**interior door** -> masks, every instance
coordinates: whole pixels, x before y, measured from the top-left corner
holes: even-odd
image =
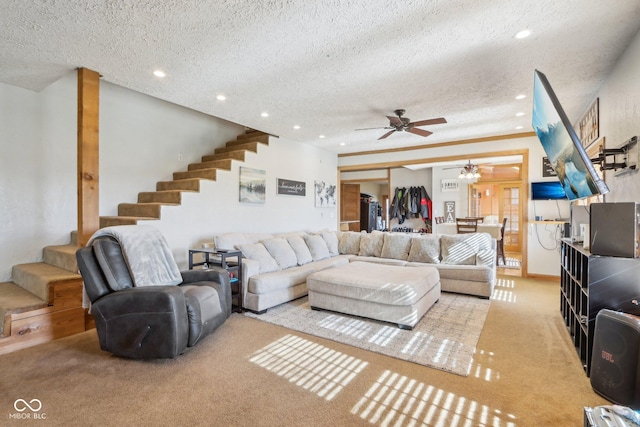
[[[522,193],[522,185],[518,184],[498,184],[499,196],[499,219],[507,218],[504,234],[504,248],[505,252],[512,252],[521,253],[522,249]]]
[[[360,184],[353,184],[341,183],[340,200],[340,219],[341,229],[347,228],[350,231],[360,231]]]

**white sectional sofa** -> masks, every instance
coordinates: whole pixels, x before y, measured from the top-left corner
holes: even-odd
[[[412,267],[419,266],[433,266],[439,271],[442,291],[474,295],[490,299],[496,279],[496,242],[488,233],[446,235],[415,235],[403,233],[381,232],[366,233],[331,231],[277,234],[255,233],[227,233],[214,236],[214,247],[220,249],[237,249],[243,252],[242,275],[244,308],[256,312],[263,312],[272,307],[303,296],[307,294],[306,278],[311,273],[357,261]]]

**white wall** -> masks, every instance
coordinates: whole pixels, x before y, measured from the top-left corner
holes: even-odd
[[[600,113],[599,113],[600,135],[605,137],[605,148],[617,148],[633,136],[640,136],[640,33],[638,33],[621,58],[605,83],[598,92]],[[636,172],[614,177],[612,172],[607,171],[605,180],[611,192],[604,197],[607,202],[619,202],[640,201],[640,174]]]
[[[29,91],[0,83],[0,184],[0,281],[10,281],[11,267],[16,264],[41,261],[43,246],[69,243],[69,233],[77,228],[76,153],[77,88],[75,71],[39,93]],[[273,138],[269,147],[261,147],[258,154],[249,154],[245,165],[267,170],[267,197],[264,205],[246,205],[238,203],[238,164],[229,172],[222,172],[216,182],[203,181],[201,194],[185,194],[182,206],[163,208],[161,221],[149,221],[164,232],[181,267],[186,266],[187,249],[212,240],[213,233],[231,231],[289,231],[305,229],[337,228],[336,208],[314,208],[314,179],[337,184],[337,155],[300,144]],[[106,83],[101,81],[100,146],[100,215],[116,215],[118,202],[136,202],[138,191],[154,191],[156,181],[170,180],[173,172],[187,169],[187,164],[199,161],[202,155],[209,154],[243,131],[241,126]],[[307,182],[307,197],[276,196],[276,177]]]
[[[9,280],[13,264],[41,261],[43,246],[69,243],[70,231],[77,229],[76,182],[76,117],[77,113],[76,96],[77,91],[75,73],[65,77],[38,93],[0,83],[0,220],[0,282]]]

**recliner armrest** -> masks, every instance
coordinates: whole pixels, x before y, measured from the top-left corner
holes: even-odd
[[[119,356],[141,358],[174,357],[183,352],[186,347],[189,334],[187,310],[183,291],[177,286],[152,286],[126,289],[106,295],[93,302],[92,307],[100,342],[102,348]]]
[[[182,276],[183,280],[180,284],[181,285],[197,282],[207,281],[211,281],[219,283],[224,286],[229,286],[229,276],[227,271],[221,268],[217,267],[212,267],[206,270],[186,270],[180,272]]]

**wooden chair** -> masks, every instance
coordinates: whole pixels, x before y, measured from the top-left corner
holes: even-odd
[[[507,221],[507,220],[506,216],[503,220],[501,229],[500,230],[500,234],[501,238],[496,242],[497,244],[497,248],[496,265],[499,265],[499,259],[501,258],[504,266],[505,264],[506,266],[506,259],[504,249],[504,234]]]
[[[477,218],[456,218],[457,232],[458,234],[469,233],[473,233],[477,232],[477,228],[478,220]]]

